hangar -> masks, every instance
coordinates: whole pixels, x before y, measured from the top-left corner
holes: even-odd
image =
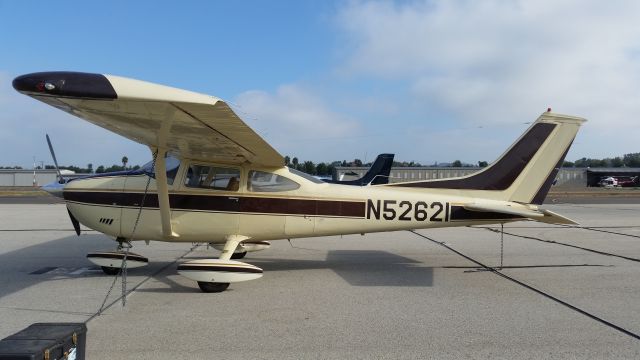
[[[598,186],[598,182],[605,177],[636,177],[640,176],[640,168],[587,168],[586,170],[587,186]]]
[[[22,169],[0,169],[0,187],[21,187],[42,186],[49,183],[55,182],[57,178],[57,174],[56,170],[50,169],[46,169],[42,170],[38,169],[34,170]],[[66,178],[74,178],[89,175],[87,174],[77,174],[68,170],[61,170],[62,175]]]

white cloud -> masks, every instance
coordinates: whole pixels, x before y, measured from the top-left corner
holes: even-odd
[[[457,119],[476,124],[495,124],[531,121],[548,106],[559,112],[583,116],[591,120],[582,135],[589,140],[576,142],[585,155],[602,153],[602,146],[609,147],[613,154],[638,150],[634,136],[640,129],[636,118],[640,112],[640,33],[640,2],[608,1],[424,1],[395,3],[387,2],[352,2],[340,10],[336,20],[348,40],[343,47],[346,54],[341,70],[352,76],[407,81],[414,97],[454,115]],[[590,147],[586,143],[601,142]]]
[[[320,144],[327,140],[338,139],[354,136],[357,132],[359,122],[349,117],[332,111],[329,105],[325,104],[318,95],[297,85],[290,84],[279,86],[274,93],[258,90],[247,91],[237,96],[235,109],[244,120],[282,154],[296,155],[306,159],[314,158],[323,161],[330,158],[321,158],[322,154],[317,151],[309,151],[315,146],[305,146],[305,144]]]

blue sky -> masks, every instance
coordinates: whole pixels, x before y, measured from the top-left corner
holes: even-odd
[[[34,2],[0,1],[0,156],[0,165],[30,166],[34,157],[51,164],[43,134],[51,134],[61,164],[115,164],[126,154],[132,164],[142,164],[149,158],[148,149],[14,92],[10,83],[15,76],[35,71],[69,70],[112,74],[145,80],[218,96],[234,104],[239,115],[284,155],[293,155],[316,162],[357,158],[371,160],[379,152],[394,152],[400,160],[430,163],[459,159],[465,162],[492,161],[503,152],[538,115],[550,106],[556,111],[589,118],[567,158],[615,156],[640,150],[637,144],[640,79],[638,56],[640,49],[640,10],[634,2],[546,1],[535,2],[505,1],[410,1],[392,2],[370,1],[183,1]]]

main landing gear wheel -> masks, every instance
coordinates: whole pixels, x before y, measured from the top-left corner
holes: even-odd
[[[198,285],[201,290],[206,293],[217,293],[225,291],[229,286],[231,284],[229,283],[204,282],[200,281],[199,280]]]
[[[241,259],[245,257],[247,253],[248,252],[242,252],[238,253],[234,253],[231,255],[231,259]]]
[[[107,275],[117,275],[121,270],[120,268],[105,266],[101,266],[102,271]]]

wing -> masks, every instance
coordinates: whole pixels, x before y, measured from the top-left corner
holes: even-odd
[[[546,223],[557,224],[577,225],[578,223],[570,219],[549,210],[536,208],[537,209],[532,209],[519,204],[507,204],[509,203],[501,204],[484,204],[470,203],[463,205],[464,209],[477,212],[484,212],[497,213],[532,219],[533,220]]]
[[[24,75],[15,79],[12,84],[16,90],[127,138],[151,147],[165,149],[171,153],[184,158],[234,164],[249,163],[269,167],[280,167],[284,165],[284,158],[239,118],[225,102],[215,97],[137,80],[109,75],[69,72],[44,72]]]

